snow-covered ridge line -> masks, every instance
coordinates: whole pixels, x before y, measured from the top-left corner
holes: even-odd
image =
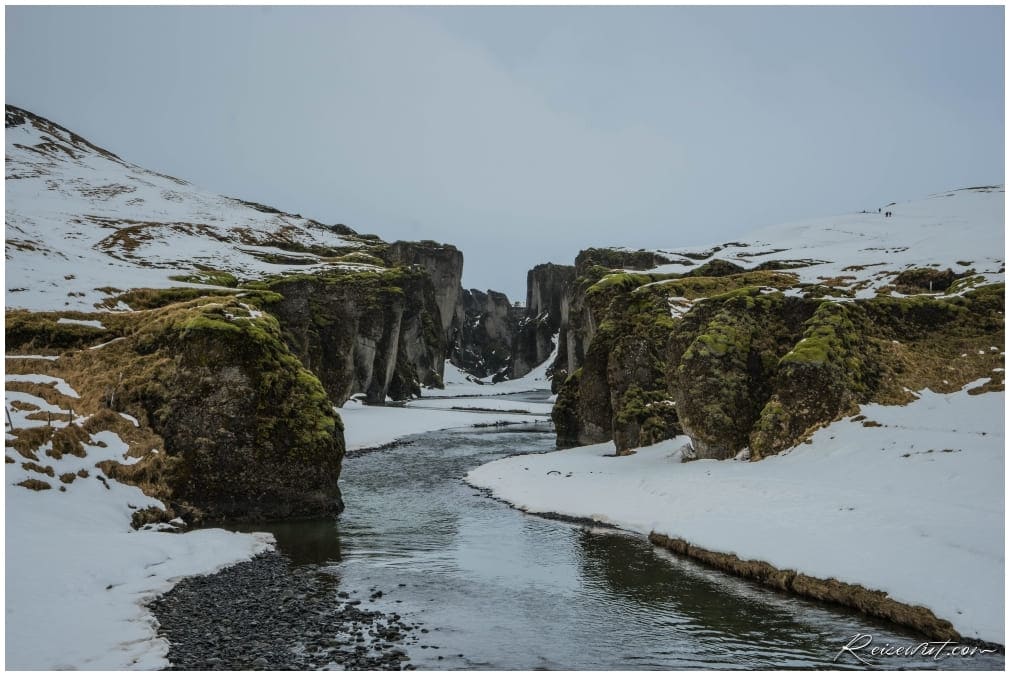
[[[881,207],[881,213],[868,211],[762,227],[739,241],[714,244],[706,247],[654,249],[654,253],[674,262],[656,267],[646,272],[662,274],[690,272],[715,259],[726,260],[747,269],[782,269],[798,275],[800,284],[825,284],[850,290],[856,298],[868,298],[887,290],[898,274],[910,268],[931,267],[940,270],[949,268],[956,274],[966,275],[971,283],[957,285],[960,293],[978,285],[1004,281],[1004,185],[948,191],[925,199]]]
[[[105,300],[128,289],[217,284],[221,271],[245,278],[320,269],[331,264],[355,269],[374,268],[376,261],[364,253],[373,241],[341,225],[329,226],[266,206],[210,193],[177,179],[133,165],[56,124],[25,111],[6,106],[6,204],[7,306],[35,310],[93,310]]]

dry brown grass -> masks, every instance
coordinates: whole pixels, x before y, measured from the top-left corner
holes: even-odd
[[[158,453],[149,455],[130,465],[124,465],[112,460],[102,461],[97,465],[109,478],[139,487],[146,495],[165,501],[171,499],[171,493],[167,486],[166,477],[180,460],[176,458],[172,458],[163,453]]]
[[[44,474],[50,477],[55,477],[55,471],[52,466],[43,466],[34,462],[23,462],[21,466],[26,470]]]
[[[19,411],[40,411],[40,407],[34,404],[17,400],[15,400],[10,402],[9,406],[13,409]],[[33,416],[29,415],[28,417],[30,418]],[[10,390],[9,386],[7,390]]]
[[[984,378],[992,378],[992,385],[987,389],[972,388],[978,392],[1002,389],[1003,374],[992,369],[1004,367],[1004,359],[1000,352],[991,350],[991,346],[1001,346],[1004,342],[1004,331],[994,334],[966,337],[932,336],[928,339],[903,343],[880,340],[875,341],[888,363],[895,365],[884,374],[873,398],[875,402],[886,404],[904,404],[916,398],[907,390],[917,391],[927,388],[938,393],[950,393],[958,391],[971,382]]]
[[[78,399],[69,396],[61,393],[52,385],[47,383],[15,382],[10,381],[6,383],[6,389],[8,393],[21,392],[39,397],[45,400],[49,403],[59,407],[64,410],[68,411],[72,409],[77,413],[83,411]],[[57,415],[54,411],[53,416]]]
[[[61,413],[39,410],[26,416],[27,419],[32,420],[62,422],[71,422],[71,418],[69,413]]]
[[[857,280],[857,277],[850,275],[839,275],[841,276],[829,277],[818,277],[822,284],[826,286],[845,287],[849,286]]]
[[[51,489],[52,487],[49,483],[43,480],[33,479],[27,479],[16,484],[17,485],[32,490],[38,491]]]

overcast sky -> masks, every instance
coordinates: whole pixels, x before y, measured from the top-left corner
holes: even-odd
[[[135,163],[189,180],[202,187],[394,239],[438,239],[465,251],[464,286],[501,289],[514,299],[525,297],[525,271],[540,262],[570,263],[582,247],[613,244],[641,247],[696,245],[731,239],[764,224],[857,210],[953,188],[1004,181],[1004,23],[1002,7],[708,8],[133,8],[6,7],[6,101],[50,118]]]

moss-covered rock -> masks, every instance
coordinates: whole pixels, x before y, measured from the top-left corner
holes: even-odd
[[[870,386],[867,381],[871,372],[867,360],[867,348],[861,332],[850,317],[863,314],[858,305],[822,302],[806,324],[803,338],[779,360],[774,379],[773,395],[764,406],[750,433],[750,447],[754,460],[784,450],[818,426],[831,421],[849,412],[864,398]]]
[[[941,293],[947,290],[953,282],[966,274],[958,274],[949,268],[944,270],[928,267],[906,269],[895,277],[892,283],[896,290],[902,293],[910,294],[923,293]]]
[[[334,402],[341,404],[354,393],[363,392],[371,403],[384,402],[397,373],[395,396],[406,397],[417,393],[420,384],[431,385],[441,380],[445,345],[431,282],[425,271],[419,268],[394,268],[369,271],[332,270],[325,274],[290,275],[264,281],[256,286],[275,293],[277,297],[262,304],[281,321],[286,342],[307,368],[317,375]]]
[[[249,302],[250,298],[208,297],[141,312],[100,315],[120,339],[97,348],[66,351],[52,367],[74,384],[81,397],[74,400],[75,411],[89,416],[86,424],[60,427],[50,453],[84,454],[80,443],[104,425],[126,425],[121,432],[141,461],[129,466],[109,462],[103,469],[111,476],[136,483],[152,494],[169,502],[174,512],[195,518],[264,519],[339,513],[342,504],[337,484],[343,452],[342,425],[320,383],[285,346],[278,321]],[[114,412],[129,411],[156,445],[134,444],[128,435],[141,433]],[[33,341],[49,340],[50,334],[43,330]]]
[[[644,250],[632,251],[623,249],[603,248],[589,248],[579,252],[575,260],[576,275],[581,276],[591,267],[598,266],[608,269],[637,269],[642,270],[652,268],[672,262],[669,258],[652,251]]]
[[[751,428],[771,393],[771,385],[779,359],[794,342],[802,323],[812,310],[800,299],[788,298],[777,292],[764,293],[754,286],[713,297],[697,304],[671,335],[668,347],[669,384],[684,431],[691,436],[696,454],[702,458],[724,458],[733,456],[746,445]]]

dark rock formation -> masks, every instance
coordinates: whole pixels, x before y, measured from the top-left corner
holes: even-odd
[[[574,267],[548,263],[536,266],[527,274],[527,302],[525,308],[517,303],[513,305],[504,294],[494,291],[483,292],[473,289],[460,292],[452,333],[452,359],[454,364],[478,377],[493,377],[497,380],[522,377],[549,358],[555,347],[554,338],[561,326],[564,289],[574,278]]]
[[[442,332],[447,342],[451,345],[453,334],[453,329],[460,297],[463,262],[463,254],[453,246],[426,240],[418,242],[397,241],[389,245],[383,254],[383,258],[387,264],[393,267],[419,265],[427,272],[432,284]]]
[[[508,375],[512,361],[513,347],[518,331],[522,310],[514,308],[504,294],[490,290],[485,293],[475,289],[462,291],[460,298],[459,322],[456,328],[452,357],[456,365],[480,378],[491,376],[501,379]]]
[[[62,354],[59,369],[77,385],[80,397],[72,401],[76,411],[87,416],[85,424],[67,426],[60,452],[84,454],[80,443],[97,431],[111,429],[122,435],[139,461],[125,466],[110,460],[100,467],[107,476],[141,486],[148,494],[163,500],[172,513],[196,521],[203,519],[268,519],[335,514],[343,508],[337,483],[344,450],[341,422],[319,380],[287,348],[276,319],[257,308],[269,298],[253,291],[241,298],[226,295],[176,302],[142,312],[99,315],[117,339],[99,349],[75,349]],[[83,348],[107,342],[101,332],[90,338],[76,331],[63,335],[58,313],[20,313],[16,333],[7,336],[42,349],[74,343]],[[127,411],[140,422],[136,429],[117,414]]]
[[[340,422],[318,380],[304,369],[282,343],[277,323],[265,317],[246,326],[203,317],[172,327],[158,338],[159,346],[173,356],[174,368],[159,374],[160,393],[156,395],[149,389],[140,396],[152,428],[165,439],[165,450],[178,460],[165,476],[174,500],[194,506],[209,518],[267,519],[338,513],[344,508],[337,485],[344,448]]]
[[[313,373],[317,374],[333,401],[339,406],[355,393],[366,393],[368,402],[383,403],[387,395],[401,399],[419,393],[419,384],[439,386],[444,365],[445,345],[435,293],[427,273],[419,268],[395,268],[390,270],[347,273],[343,272],[282,277],[264,284],[280,296],[266,308],[281,321],[285,338],[292,350]]]
[[[709,275],[664,275],[614,272],[597,266],[584,267],[566,295],[568,312],[561,329],[569,338],[554,374],[563,379],[553,413],[560,447],[613,440],[619,454],[682,432],[690,435],[698,458],[728,458],[748,446],[754,460],[797,444],[818,427],[847,414],[860,402],[905,403],[911,390],[953,391],[991,373],[999,360],[988,348],[1003,337],[1003,285],[982,287],[955,298],[879,298],[841,302],[814,294],[784,294],[778,291],[798,286],[792,273],[769,270],[735,271],[738,266],[719,263],[708,268]],[[688,307],[671,315],[669,298],[687,299]],[[978,391],[1003,387],[1001,371]],[[972,362],[956,359],[969,352],[979,358]]]
[[[653,252],[612,249],[589,248],[580,252],[576,258],[574,270],[562,286],[559,307],[560,320],[558,324],[559,338],[559,351],[553,367],[552,390],[557,393],[567,378],[581,367],[584,361],[587,349],[597,330],[597,323],[591,307],[587,304],[585,295],[590,286],[614,269],[648,269],[671,261]]]
[[[548,263],[534,267],[528,272],[526,309],[513,345],[512,378],[519,378],[547,359],[555,349],[554,336],[559,333],[562,322],[562,308],[565,288],[575,281],[575,267]]]

